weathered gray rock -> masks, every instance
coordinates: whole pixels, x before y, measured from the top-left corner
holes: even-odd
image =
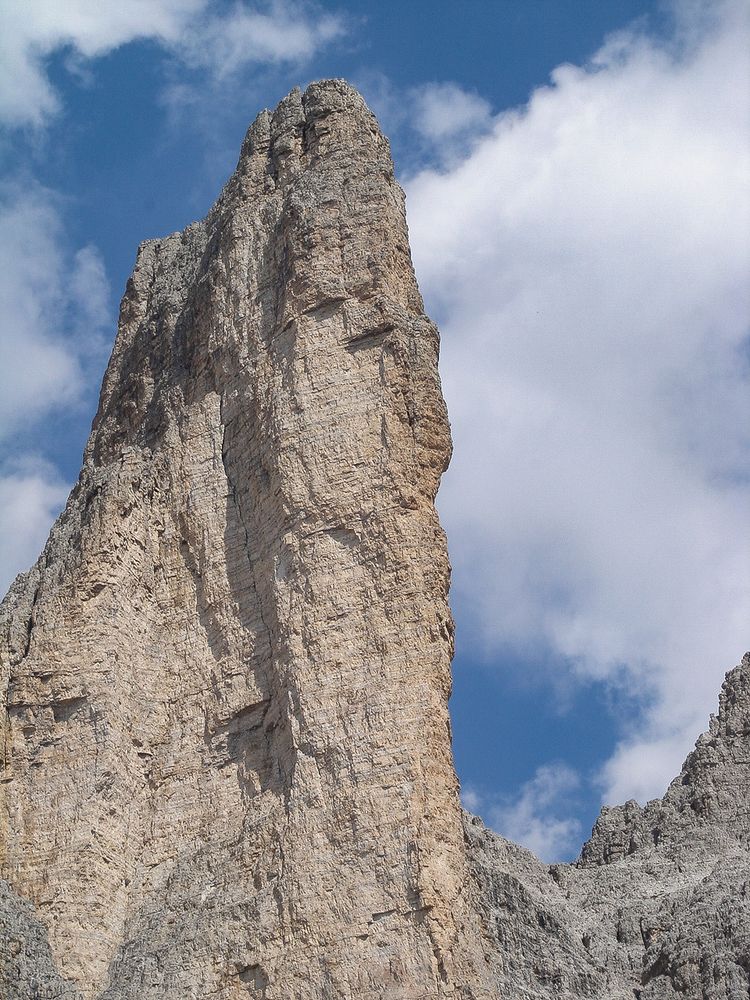
[[[543,866],[533,856],[487,831],[477,818],[467,817],[466,828],[475,879],[482,893],[482,910],[506,964],[498,989],[499,997],[594,997],[603,1000],[637,996],[644,1000],[738,1000],[750,996],[750,798],[750,654],[727,676],[720,697],[719,712],[663,798],[640,808],[635,802],[603,811],[576,865]]]
[[[0,985],[2,989],[0,996],[22,1000],[80,1000],[80,994],[73,984],[61,978],[56,969],[48,944],[46,927],[39,922],[30,903],[18,896],[4,880],[0,880]]]
[[[16,580],[0,609],[0,877],[0,996],[5,1000],[186,1000],[308,1000],[469,998],[737,998],[748,994],[748,799],[750,658],[728,678],[717,718],[662,801],[604,812],[577,865],[549,867],[460,813],[447,714],[453,627],[447,601],[449,564],[433,501],[451,447],[437,369],[438,335],[423,310],[411,265],[401,190],[395,181],[387,142],[359,95],[340,80],[293,92],[249,129],[236,171],[205,221],[141,247],[121,308],[118,333],[78,483],[36,566]]]

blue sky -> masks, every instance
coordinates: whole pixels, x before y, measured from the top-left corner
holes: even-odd
[[[458,626],[453,713],[456,760],[467,803],[498,829],[551,858],[575,855],[602,802],[661,793],[714,708],[720,680],[748,648],[749,367],[748,11],[744,1],[659,3],[642,0],[472,0],[449,2],[230,3],[194,0],[8,1],[0,21],[0,587],[34,560],[78,470],[115,326],[117,304],[141,240],[177,230],[205,213],[232,169],[248,123],[297,84],[342,75],[361,88],[391,139],[398,174],[406,189],[415,263],[428,308],[443,333],[442,372],[457,448],[439,500],[454,563],[453,604]]]

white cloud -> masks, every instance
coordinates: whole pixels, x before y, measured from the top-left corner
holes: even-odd
[[[462,791],[462,801],[466,809],[483,813],[488,824],[498,833],[510,840],[526,847],[544,861],[550,863],[570,858],[578,852],[581,841],[581,824],[570,815],[574,810],[573,800],[581,785],[579,774],[563,763],[553,763],[539,767],[532,778],[522,785],[517,795],[510,797],[488,797],[471,787]]]
[[[186,29],[190,18],[204,6],[205,0],[131,0],[127,3],[103,3],[99,0],[33,0],[5,0],[0,10],[0,117],[11,124],[42,124],[47,117],[59,110],[59,99],[46,74],[45,60],[56,50],[68,48],[78,56],[89,59],[101,56],[123,44],[139,38],[152,38],[163,44],[176,44]]]
[[[72,254],[64,235],[57,197],[37,184],[5,183],[0,186],[0,598],[17,573],[27,569],[39,553],[54,518],[70,490],[56,469],[37,453],[9,459],[8,451],[20,451],[25,437],[43,418],[83,403],[92,366],[98,367],[104,357],[105,341],[103,331],[113,326],[109,308],[109,288],[98,251],[90,245]]]
[[[202,72],[202,80],[213,85],[248,65],[301,61],[344,32],[343,20],[304,0],[273,0],[267,3],[225,5],[209,0],[131,0],[126,4],[103,3],[99,0],[34,1],[10,0],[0,6],[0,122],[9,126],[44,125],[60,108],[60,100],[48,77],[48,59],[55,53],[63,54],[67,70],[86,80],[92,60],[136,39],[152,39],[177,63]],[[0,181],[0,439],[7,453],[21,450],[24,437],[42,418],[81,404],[104,357],[113,325],[109,288],[103,262],[96,247],[89,245],[75,251],[65,236],[59,196],[30,180]],[[0,495],[6,507],[0,526],[0,550],[2,585],[29,563],[38,550],[65,489],[52,467],[31,458],[0,475]]]
[[[448,170],[424,171],[406,183],[414,259],[427,304],[443,331],[442,373],[457,447],[441,495],[441,511],[452,545],[454,596],[466,632],[473,628],[490,656],[510,648],[544,655],[579,678],[608,679],[651,701],[648,713],[633,722],[604,773],[606,799],[660,795],[713,708],[719,683],[747,646],[750,537],[750,349],[750,258],[748,6],[741,2],[677,5],[678,31],[669,45],[630,31],[611,38],[588,67],[560,66],[524,108],[497,117],[492,131]]]
[[[439,165],[442,169],[455,165],[458,159],[466,156],[480,136],[490,130],[494,122],[490,105],[484,98],[452,81],[430,82],[399,91],[388,77],[378,71],[367,71],[359,74],[356,84],[377,116],[384,132],[393,139],[402,136],[405,154],[421,167],[428,163]],[[401,162],[400,167],[408,171],[410,162]]]
[[[600,782],[605,789],[607,804],[620,804],[632,798],[644,803],[652,798],[661,796],[665,790],[665,775],[669,779],[678,773],[687,748],[683,732],[670,733],[666,738],[659,736],[657,730],[650,736],[630,742],[623,742],[601,771]],[[686,734],[688,742],[694,741],[697,731]]]
[[[37,557],[43,546],[53,520],[65,501],[69,488],[50,464],[37,456],[28,456],[14,464],[9,463],[0,468],[0,597],[3,596],[17,574],[29,568]]]
[[[68,50],[70,67],[80,72],[83,62],[102,56],[123,45],[139,39],[151,39],[191,67],[206,69],[215,77],[223,77],[248,64],[302,61],[345,31],[342,17],[321,12],[317,6],[298,0],[279,0],[251,5],[236,3],[226,14],[216,0],[128,0],[127,4],[96,0],[33,0],[6,0],[0,7],[0,120],[12,125],[41,125],[60,109],[59,97],[48,78],[46,61],[55,51]]]
[[[217,79],[223,79],[250,63],[270,63],[303,61],[310,58],[320,47],[344,34],[344,22],[340,16],[320,13],[304,4],[275,1],[267,10],[260,10],[237,5],[226,16],[207,16],[199,21],[200,29],[184,32],[176,49],[188,65],[212,70]]]
[[[435,141],[451,139],[487,130],[491,124],[491,109],[489,103],[477,94],[468,91],[453,82],[427,84],[413,89],[411,94],[412,116],[417,131],[425,137]]]
[[[103,332],[112,322],[108,307],[109,290],[99,252],[91,245],[74,254],[71,266],[56,196],[39,185],[6,182],[0,186],[0,440],[27,428],[36,420],[57,409],[78,403],[86,386],[87,365],[102,359]]]

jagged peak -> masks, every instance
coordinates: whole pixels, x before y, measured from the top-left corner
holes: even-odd
[[[738,665],[726,673],[719,697],[718,714],[711,714],[708,729],[697,738],[694,749],[689,753],[678,776],[672,781],[662,798],[653,800],[642,806],[633,799],[620,806],[603,808],[587,843],[583,846],[579,860],[581,865],[610,863],[630,854],[670,841],[680,841],[689,827],[694,830],[694,836],[731,836],[745,844],[750,838],[750,830],[743,801],[736,796],[736,788],[746,787],[750,777],[750,653],[746,653]]]

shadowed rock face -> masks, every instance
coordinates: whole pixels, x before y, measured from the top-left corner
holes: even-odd
[[[746,909],[735,878],[746,864],[749,660],[725,690],[720,717],[662,803],[610,811],[601,818],[578,866],[547,867],[460,813],[447,714],[453,627],[447,602],[449,564],[433,500],[451,448],[437,370],[438,334],[424,313],[411,265],[401,191],[394,179],[388,144],[359,95],[340,80],[294,92],[250,127],[236,171],[205,221],[141,248],[121,306],[119,328],[79,481],[36,566],[16,580],[0,610],[0,721],[4,729],[0,805],[0,989],[5,998],[292,1000],[563,997],[735,997],[747,982]],[[711,934],[713,965],[693,956]]]

